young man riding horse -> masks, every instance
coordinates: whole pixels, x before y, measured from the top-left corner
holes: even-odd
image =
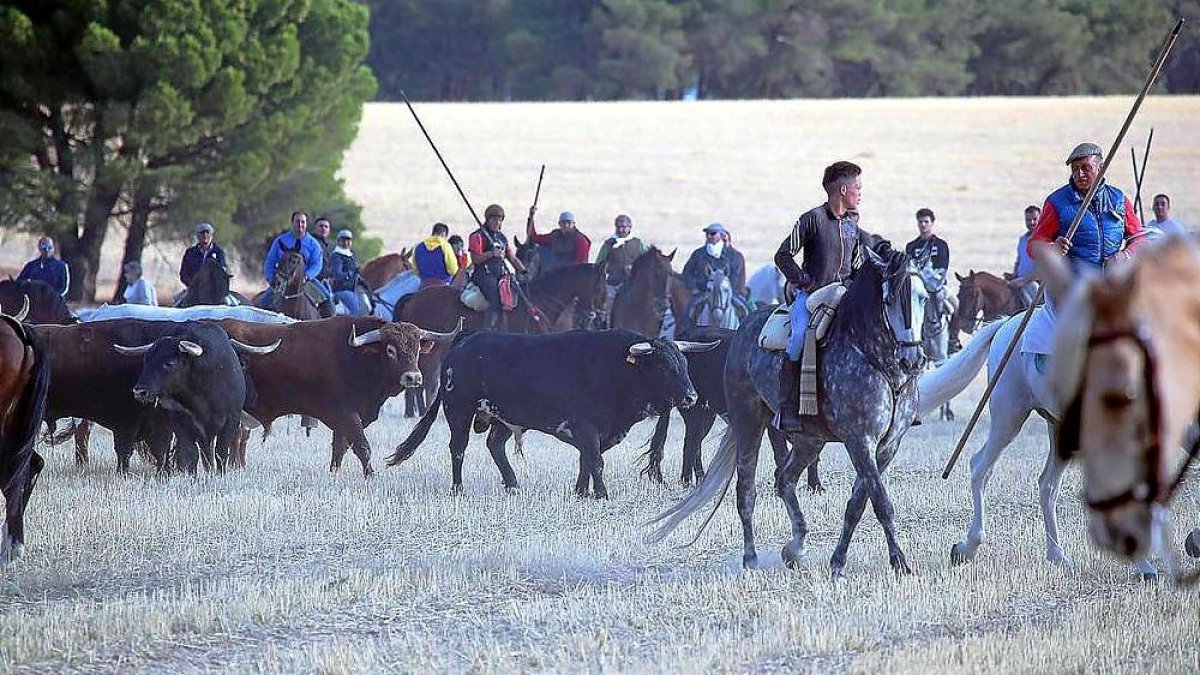
[[[801,215],[793,227],[791,234],[782,242],[775,256],[775,263],[787,279],[798,291],[791,307],[791,333],[780,374],[780,411],[776,426],[788,435],[804,432],[799,413],[800,395],[798,385],[801,354],[810,317],[806,303],[810,294],[820,288],[847,280],[861,267],[865,259],[862,247],[870,248],[884,258],[903,254],[892,249],[890,242],[860,229],[858,209],[862,191],[861,168],[851,162],[839,161],[825,168],[822,184],[827,196],[826,202]],[[796,263],[793,256],[803,251],[803,266]]]

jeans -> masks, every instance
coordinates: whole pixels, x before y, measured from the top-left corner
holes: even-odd
[[[362,314],[362,310],[360,300],[358,294],[353,291],[348,290],[344,291],[334,291],[334,298],[344,306],[348,314],[354,316],[358,316]]]
[[[786,350],[789,359],[793,361],[799,361],[803,350],[805,335],[810,319],[810,314],[806,304],[809,294],[804,292],[797,292],[790,309],[791,330]]]

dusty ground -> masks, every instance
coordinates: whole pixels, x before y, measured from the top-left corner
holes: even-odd
[[[832,582],[826,571],[853,475],[839,445],[828,447],[822,461],[828,493],[800,497],[812,529],[806,566],[797,572],[778,567],[778,549],[787,536],[785,512],[761,475],[757,538],[768,570],[740,571],[740,533],[731,500],[693,549],[644,545],[642,523],[683,496],[681,487],[655,487],[637,474],[641,445],[652,431],[645,423],[606,456],[610,501],[579,501],[570,494],[578,455],[555,441],[530,434],[526,460],[514,462],[523,490],[505,496],[480,438],[469,449],[465,496],[450,497],[446,435],[440,424],[411,463],[385,470],[382,459],[412,426],[393,401],[368,435],[376,447],[377,478],[364,482],[351,458],[338,476],[327,474],[329,432],[306,439],[294,421],[279,424],[272,439],[252,442],[249,469],[220,477],[158,481],[139,463],[134,477],[116,478],[110,437],[97,433],[91,467],[77,469],[65,448],[52,449],[29,514],[27,557],[0,573],[0,670],[53,672],[696,671],[1003,672],[1196,672],[1200,667],[1197,594],[1133,580],[1128,570],[1091,550],[1084,534],[1077,473],[1069,471],[1059,511],[1063,545],[1076,566],[1067,572],[1047,565],[1035,483],[1047,446],[1043,424],[1033,421],[996,468],[988,498],[988,541],[973,564],[951,568],[948,547],[964,534],[970,514],[966,459],[948,482],[937,475],[983,385],[979,381],[958,404],[959,422],[928,424],[911,432],[888,476],[902,542],[917,574],[898,580],[889,571],[881,530],[868,513],[851,548],[846,580]],[[632,213],[637,234],[666,247],[694,247],[703,223],[724,220],[752,265],[765,261],[798,213],[817,202],[820,169],[835,158],[851,158],[865,168],[864,224],[901,241],[913,234],[912,210],[930,205],[952,249],[954,269],[1009,267],[1024,205],[1039,201],[1066,177],[1061,157],[1081,138],[1111,143],[1128,99],[947,100],[595,105],[417,105],[477,208],[497,200],[509,209],[508,231],[520,231],[541,162],[549,165],[542,197],[545,228],[564,207],[598,240],[619,210]],[[465,232],[468,217],[403,107],[371,105],[345,171],[349,191],[364,204],[368,227],[392,246],[411,245],[439,218]],[[1177,218],[1200,224],[1187,190],[1200,178],[1200,98],[1150,99],[1130,137],[1141,143],[1152,125],[1157,139],[1146,186],[1175,195]],[[1193,483],[1179,497],[1180,528],[1200,522],[1200,491]],[[682,428],[675,424],[669,444],[668,475],[677,475]],[[1121,157],[1113,180],[1129,186],[1128,158]],[[20,259],[25,251],[8,238],[2,257]]]

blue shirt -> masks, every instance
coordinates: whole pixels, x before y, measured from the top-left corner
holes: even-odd
[[[59,259],[51,257],[39,257],[26,264],[18,276],[16,281],[28,280],[44,282],[52,287],[61,296],[65,297],[69,286],[69,269],[67,263]]]
[[[1028,253],[1028,243],[1031,232],[1026,232],[1020,236],[1017,249],[1017,256],[1014,271],[1015,276],[1021,278],[1027,277],[1033,273],[1035,265],[1033,260]]]
[[[280,259],[286,249],[294,249],[298,240],[292,231],[288,230],[277,237],[272,243],[264,263],[264,274],[265,282],[269,285],[273,279]],[[305,273],[307,278],[316,280],[322,268],[324,255],[320,243],[312,236],[306,233],[301,241],[300,252],[305,262]]]

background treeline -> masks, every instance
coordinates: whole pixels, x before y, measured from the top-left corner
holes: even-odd
[[[398,101],[402,88],[410,98],[425,100],[545,100],[674,99],[690,93],[702,98],[878,97],[882,96],[1112,94],[1136,91],[1175,16],[1200,18],[1199,0],[1007,0],[999,3],[974,0],[366,0],[371,9],[371,48],[368,61],[380,84],[377,99]],[[1161,82],[1165,91],[1200,93],[1200,29],[1189,25]]]

